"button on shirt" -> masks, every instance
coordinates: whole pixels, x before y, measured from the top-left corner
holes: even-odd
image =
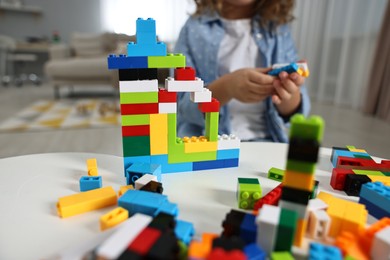
[[[230,20],[222,19],[222,22],[225,30],[225,34],[221,42],[218,54],[218,72],[220,76],[230,73],[242,68],[253,68],[261,66],[260,57],[257,45],[252,36],[251,29],[251,19]],[[263,112],[265,109],[265,102],[251,103],[243,103],[233,98],[228,104],[230,113],[232,132],[238,136],[243,140],[248,140],[262,138],[266,138],[266,130]]]

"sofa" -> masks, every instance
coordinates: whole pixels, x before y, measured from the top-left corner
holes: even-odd
[[[92,88],[103,85],[112,89],[115,94],[119,84],[118,83],[118,72],[115,70],[108,70],[107,65],[107,56],[112,53],[117,54],[126,54],[126,46],[129,41],[136,41],[135,36],[131,36],[123,34],[109,33],[92,34],[78,33],[73,33],[69,44],[60,43],[51,45],[49,52],[49,59],[44,68],[46,76],[54,89],[54,98],[61,98],[61,87],[68,87],[72,92],[74,86],[80,85],[87,86]],[[169,74],[169,70],[159,70],[159,83],[164,82],[164,80]]]

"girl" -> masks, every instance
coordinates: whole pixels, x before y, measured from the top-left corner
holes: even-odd
[[[196,0],[197,9],[195,14],[190,17],[182,29],[175,47],[175,53],[183,53],[186,57],[186,65],[196,68],[197,76],[204,80],[205,84],[212,92],[214,97],[219,100],[221,105],[219,123],[219,134],[235,133],[243,140],[252,141],[265,141],[284,142],[288,141],[286,130],[290,116],[296,113],[308,113],[310,104],[306,89],[303,85],[305,79],[297,73],[288,74],[284,72],[280,73],[278,78],[267,75],[271,65],[277,63],[289,63],[297,61],[297,55],[288,25],[292,18],[293,0]],[[180,136],[198,136],[204,134],[204,116],[190,100],[189,93],[179,93],[178,132]]]

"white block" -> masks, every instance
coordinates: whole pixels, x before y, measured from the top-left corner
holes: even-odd
[[[233,134],[227,135],[225,134],[221,136],[218,136],[218,144],[217,142],[218,148],[216,149],[220,150],[233,149],[238,149],[240,148],[240,144],[241,142],[239,138]]]
[[[310,211],[309,215],[308,228],[309,237],[315,239],[325,239],[328,233],[330,225],[331,220],[329,216],[326,212],[325,210],[317,210],[315,211]]]
[[[154,80],[145,80],[125,81],[120,81],[119,84],[119,90],[121,93],[138,92],[158,92],[158,80],[156,79]]]
[[[138,190],[140,189],[151,181],[156,181],[157,183],[157,176],[150,174],[145,174],[139,178],[135,181],[135,189]]]
[[[376,233],[374,238],[371,250],[371,258],[374,260],[379,260],[390,259],[390,226],[387,226],[387,227],[383,229]]]
[[[173,102],[169,103],[160,103],[158,104],[159,108],[159,114],[173,113],[177,113],[177,103]]]
[[[168,92],[189,92],[202,91],[202,90],[204,86],[204,81],[199,78],[195,78],[195,80],[187,81],[178,81],[171,77],[168,77],[165,81],[165,90],[166,88]]]
[[[208,90],[210,89],[204,88],[203,87],[202,91],[191,92],[190,94],[190,98],[192,102],[196,103],[207,102],[211,102],[212,98],[212,92]]]
[[[297,213],[298,217],[298,219],[306,219],[307,215],[307,205],[300,204],[288,201],[282,200],[280,200],[278,206],[279,204],[279,207],[293,211],[294,211]]]
[[[308,205],[308,209],[309,213],[310,211],[325,210],[328,208],[328,205],[323,201],[320,199],[316,198],[314,199],[310,199]]]
[[[256,219],[257,229],[257,239],[256,241],[258,246],[262,248],[268,255],[273,252],[276,241],[277,232],[279,220],[281,212],[281,208],[276,206],[268,205],[264,205],[260,211],[260,212]]]
[[[97,250],[97,255],[102,258],[107,259],[117,259],[120,255],[128,246],[152,220],[152,217],[137,213],[131,217],[120,225],[118,230],[100,245]]]

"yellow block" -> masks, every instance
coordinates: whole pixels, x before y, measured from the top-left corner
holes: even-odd
[[[110,186],[108,187],[101,188],[79,193],[59,198],[57,205],[57,212],[60,217],[64,218],[106,207],[117,204],[117,197],[116,193],[113,188]]]
[[[297,222],[297,224],[294,239],[294,246],[301,247],[303,243],[307,226],[307,221],[304,219],[299,219]]]
[[[97,163],[96,158],[90,158],[92,159],[87,159],[87,171],[89,176],[98,176],[98,174]]]
[[[314,187],[314,174],[303,173],[286,170],[283,179],[283,186],[299,189],[308,191],[312,191]]]
[[[100,217],[100,230],[102,231],[108,229],[117,225],[128,219],[129,215],[128,211],[125,209],[121,207],[118,207],[104,215]]]
[[[150,114],[150,149],[151,155],[166,154],[168,154],[168,119],[167,114]]]
[[[121,196],[129,190],[133,190],[134,188],[134,186],[132,185],[127,185],[125,186],[121,186],[118,193],[119,198]]]
[[[202,136],[198,137],[194,136],[190,138],[188,137],[183,137],[184,147],[185,154],[186,153],[209,152],[216,151],[218,147],[217,142],[209,142],[205,136]]]
[[[367,175],[371,180],[371,182],[382,182],[384,185],[389,186],[390,186],[390,176],[381,176],[371,175]]]

